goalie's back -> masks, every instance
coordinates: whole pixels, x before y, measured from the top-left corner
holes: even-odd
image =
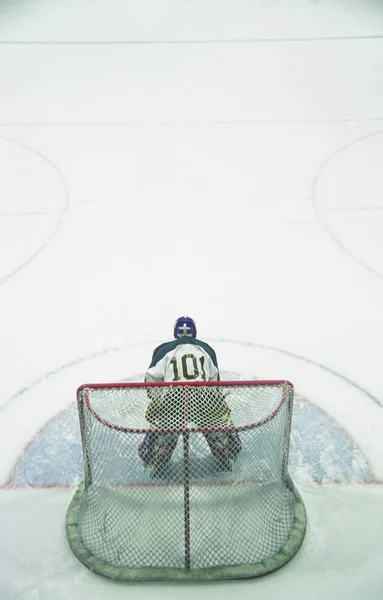
[[[214,349],[205,342],[192,337],[182,337],[171,341],[163,343],[154,350],[152,360],[148,369],[145,375],[145,382],[174,381],[204,381],[219,380],[219,372],[216,355]]]

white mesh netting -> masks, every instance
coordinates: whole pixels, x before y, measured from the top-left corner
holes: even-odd
[[[289,560],[299,548],[305,534],[306,518],[304,505],[288,474],[288,456],[293,397],[293,387],[289,382],[227,382],[175,384],[127,384],[82,386],[78,392],[78,404],[84,456],[85,478],[72,500],[67,513],[67,535],[72,550],[85,565],[102,574],[119,579],[202,579],[258,576],[276,569]]]

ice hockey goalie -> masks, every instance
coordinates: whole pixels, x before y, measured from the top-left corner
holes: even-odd
[[[150,365],[145,375],[145,382],[171,382],[216,381],[220,380],[218,364],[215,351],[209,344],[197,338],[196,322],[191,318],[184,316],[177,319],[174,325],[174,340],[163,343],[154,350]],[[175,386],[170,389],[161,387],[148,389],[149,402],[146,412],[146,418],[157,430],[148,432],[139,447],[139,455],[147,467],[149,474],[154,475],[159,473],[165,464],[169,462],[177,445],[179,433],[160,433],[157,429],[181,426],[184,418],[184,407],[182,387]],[[232,426],[230,409],[220,388],[199,387],[189,389],[188,406],[188,419],[200,427]],[[217,460],[219,468],[230,471],[241,449],[241,442],[237,432],[214,431],[205,433],[205,438],[213,455]]]

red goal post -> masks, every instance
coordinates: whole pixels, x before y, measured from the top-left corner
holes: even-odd
[[[288,473],[288,459],[294,389],[290,382],[282,380],[260,381],[84,384],[76,391],[84,460],[84,481],[79,487],[68,508],[66,530],[69,543],[74,553],[87,567],[104,575],[121,580],[178,579],[192,580],[255,577],[279,568],[297,552],[305,536],[306,516],[304,504]],[[172,438],[175,443],[174,452],[160,473],[150,476],[138,454],[139,446],[148,434],[163,439]],[[213,439],[226,441],[231,435],[240,439],[240,452],[231,468],[222,470],[209,442]]]

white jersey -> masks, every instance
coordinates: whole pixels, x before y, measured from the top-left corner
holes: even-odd
[[[214,350],[206,343],[194,338],[182,338],[161,345],[154,351],[151,364],[145,375],[145,382],[176,381],[213,381],[219,379],[219,373],[216,356]]]

